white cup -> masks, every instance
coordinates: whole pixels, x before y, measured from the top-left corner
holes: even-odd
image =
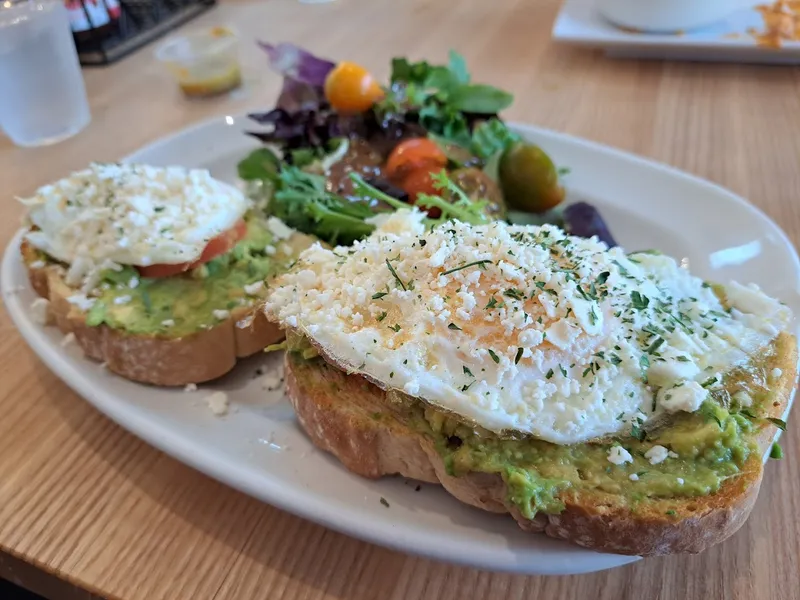
[[[91,120],[85,88],[66,10],[62,0],[0,0],[0,127],[14,143],[20,146],[38,146],[56,143],[74,135],[84,128]]]

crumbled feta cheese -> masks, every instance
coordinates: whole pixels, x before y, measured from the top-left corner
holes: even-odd
[[[161,322],[161,326],[166,327],[172,327],[175,325],[175,321],[172,319],[166,319]]]
[[[753,405],[753,400],[751,396],[746,392],[741,389],[733,394],[732,398],[739,406],[744,407],[749,407]]]
[[[617,465],[621,465],[629,462],[633,462],[633,458],[629,451],[621,446],[612,446],[609,450],[607,460],[613,464]]]
[[[46,263],[42,260],[37,260],[29,264],[32,269],[40,269],[46,266]]]
[[[127,304],[131,301],[132,297],[129,295],[122,295],[124,296],[119,296],[113,299],[114,304],[118,305],[122,305]]]
[[[782,369],[775,367],[777,368],[773,368],[770,374],[771,378],[775,380],[779,379],[782,375],[783,373]]]
[[[639,479],[639,478],[638,474],[634,473],[633,473],[629,475],[629,479],[632,481],[638,481]]]
[[[762,317],[726,309],[713,290],[670,257],[611,249],[595,239],[573,238],[554,226],[522,226],[496,222],[480,225],[452,221],[428,230],[422,212],[412,208],[375,219],[376,231],[350,247],[328,249],[317,243],[301,253],[296,268],[276,279],[264,309],[270,319],[320,340],[332,355],[381,383],[468,418],[493,431],[517,430],[554,443],[570,444],[625,431],[636,418],[644,424],[676,411],[696,411],[707,397],[709,384],[773,343],[774,334],[752,320]],[[764,318],[775,331],[787,329],[792,315],[778,308]],[[773,305],[743,303],[742,310]],[[474,385],[464,368],[477,375]]]
[[[195,383],[187,383],[183,390],[185,393],[189,393],[197,391],[198,387]]]
[[[289,239],[295,231],[286,225],[279,219],[273,216],[270,216],[267,222],[268,229],[276,240],[282,240]]]
[[[230,311],[221,309],[216,309],[212,311],[212,315],[213,315],[215,319],[222,320],[223,320],[227,319],[230,315]]]
[[[658,393],[657,399],[662,408],[671,413],[679,411],[692,412],[698,410],[707,397],[709,392],[698,383],[694,381],[683,382],[674,387],[661,389]]]
[[[28,219],[37,228],[25,234],[26,241],[49,255],[70,265],[66,280],[68,285],[77,286],[87,278],[92,279],[103,269],[121,270],[120,265],[141,265],[190,262],[199,258],[208,240],[231,228],[244,214],[253,203],[234,186],[213,179],[207,170],[189,170],[179,167],[164,168],[137,164],[95,163],[88,168],[38,190],[33,197],[21,201],[29,208]]]
[[[678,476],[676,480],[679,485],[683,485],[685,482],[683,478],[679,477]]]
[[[212,413],[217,416],[225,415],[228,411],[229,407],[229,401],[226,393],[221,391],[216,391],[206,397],[205,401]]]
[[[264,281],[257,281],[250,284],[245,285],[244,288],[245,293],[249,295],[255,295],[259,293],[264,287]]]
[[[85,294],[75,294],[68,297],[67,300],[68,302],[83,311],[88,311],[95,305],[96,299],[92,298],[88,298]]]
[[[268,373],[262,377],[261,382],[262,388],[269,391],[275,390],[281,386],[282,380],[279,374],[275,373]]]
[[[253,323],[254,319],[254,315],[251,314],[246,316],[245,318],[241,319],[236,322],[236,327],[240,329],[244,329],[250,327]]]
[[[269,256],[273,256],[277,253],[277,249],[272,245],[267,245],[264,250],[266,255]]]
[[[133,277],[129,280],[128,285],[129,289],[133,289],[137,288],[140,282],[140,281],[137,277]]]
[[[75,342],[75,334],[71,332],[68,332],[61,341],[60,344],[61,347],[66,347],[70,345]]]
[[[645,453],[645,458],[649,460],[650,464],[654,465],[659,464],[668,458],[669,452],[667,448],[660,445],[656,445],[651,448]]]
[[[31,318],[37,323],[41,325],[47,324],[49,317],[49,307],[50,303],[48,299],[39,297],[35,299],[30,306]]]

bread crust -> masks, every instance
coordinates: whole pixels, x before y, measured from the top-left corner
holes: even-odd
[[[254,307],[243,307],[233,310],[229,318],[208,329],[177,338],[157,335],[133,334],[103,325],[90,327],[86,323],[86,313],[66,300],[76,292],[65,283],[62,269],[54,265],[37,266],[38,252],[24,240],[20,248],[31,285],[38,295],[49,300],[47,323],[53,323],[66,335],[71,333],[86,356],[102,363],[111,371],[130,380],[160,386],[184,386],[191,383],[201,383],[221,377],[233,369],[238,359],[252,355],[283,339],[284,334],[277,326],[266,319],[261,311]]]
[[[506,501],[506,485],[499,475],[479,473],[456,477],[447,474],[444,463],[430,439],[415,432],[402,421],[383,390],[359,375],[347,375],[327,356],[324,361],[305,362],[287,353],[285,369],[287,392],[301,425],[315,445],[337,457],[349,470],[368,478],[398,474],[405,477],[440,484],[453,496],[464,503],[493,513],[510,513],[524,531],[541,533],[595,550],[645,556],[700,552],[734,534],[746,520],[756,501],[763,474],[763,455],[771,445],[775,427],[765,426],[757,433],[758,454],[751,455],[739,475],[726,481],[717,493],[707,496],[676,499],[651,499],[632,510],[628,504],[611,494],[594,491],[568,491],[560,496],[567,508],[558,515],[539,513],[532,520],[524,517],[513,504]],[[782,333],[776,343],[776,366],[783,372],[774,386],[774,401],[769,411],[770,416],[780,417],[785,412],[796,384],[798,355],[796,338]],[[377,412],[388,417],[373,418]]]

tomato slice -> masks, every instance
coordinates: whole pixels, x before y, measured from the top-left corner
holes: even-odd
[[[214,258],[230,251],[246,235],[247,227],[245,221],[240,219],[232,228],[211,239],[206,246],[197,261],[174,264],[158,264],[136,267],[143,277],[152,278],[168,277],[186,272],[208,262]]]
[[[417,200],[419,194],[436,195],[440,195],[434,185],[433,174],[440,172],[439,168],[432,168],[429,166],[423,166],[408,173],[403,180],[401,185],[402,189],[409,194],[409,204],[416,204]],[[437,207],[422,209],[427,212],[430,218],[439,218],[441,215],[441,210]]]
[[[404,141],[397,145],[391,153],[385,166],[386,175],[394,182],[402,182],[411,173],[425,167],[430,171],[436,172],[446,167],[448,161],[446,156],[437,143],[428,138],[413,138]]]
[[[337,64],[327,76],[324,85],[325,96],[335,110],[343,112],[352,112],[357,113],[367,111],[379,100],[384,96],[384,91],[370,73],[363,67],[354,63],[344,61]]]

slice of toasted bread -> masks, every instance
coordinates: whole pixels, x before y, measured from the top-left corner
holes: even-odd
[[[411,428],[383,390],[358,375],[348,375],[321,359],[306,361],[294,353],[287,353],[285,374],[288,394],[302,426],[315,445],[333,454],[350,470],[362,476],[372,478],[396,474],[426,482],[439,483],[458,500],[486,511],[511,514],[524,531],[539,532],[592,549],[641,556],[700,552],[732,535],[745,522],[756,500],[764,469],[762,457],[770,449],[775,430],[766,424],[757,431],[755,440],[760,452],[751,454],[738,475],[725,481],[715,494],[688,498],[650,499],[639,503],[634,512],[628,503],[606,492],[567,490],[561,497],[567,507],[559,514],[538,513],[532,520],[525,518],[514,505],[506,500],[506,486],[500,474],[472,473],[459,477],[449,475],[433,441]],[[797,341],[792,335],[782,334],[777,341],[775,366],[783,371],[774,388],[774,401],[769,410],[770,416],[781,417],[786,410],[795,384],[797,369]]]
[[[104,325],[90,327],[86,322],[86,313],[67,299],[76,292],[64,281],[62,268],[52,264],[41,264],[40,255],[31,245],[23,241],[20,250],[28,271],[29,280],[38,295],[48,300],[48,322],[54,322],[65,335],[71,333],[87,357],[102,362],[111,371],[133,381],[162,386],[182,386],[187,384],[205,382],[222,376],[233,368],[238,358],[249,356],[284,338],[283,332],[252,307],[242,307],[232,310],[228,318],[212,327],[180,337],[156,335],[133,334]],[[305,242],[299,245],[303,247],[312,240],[304,235]]]

